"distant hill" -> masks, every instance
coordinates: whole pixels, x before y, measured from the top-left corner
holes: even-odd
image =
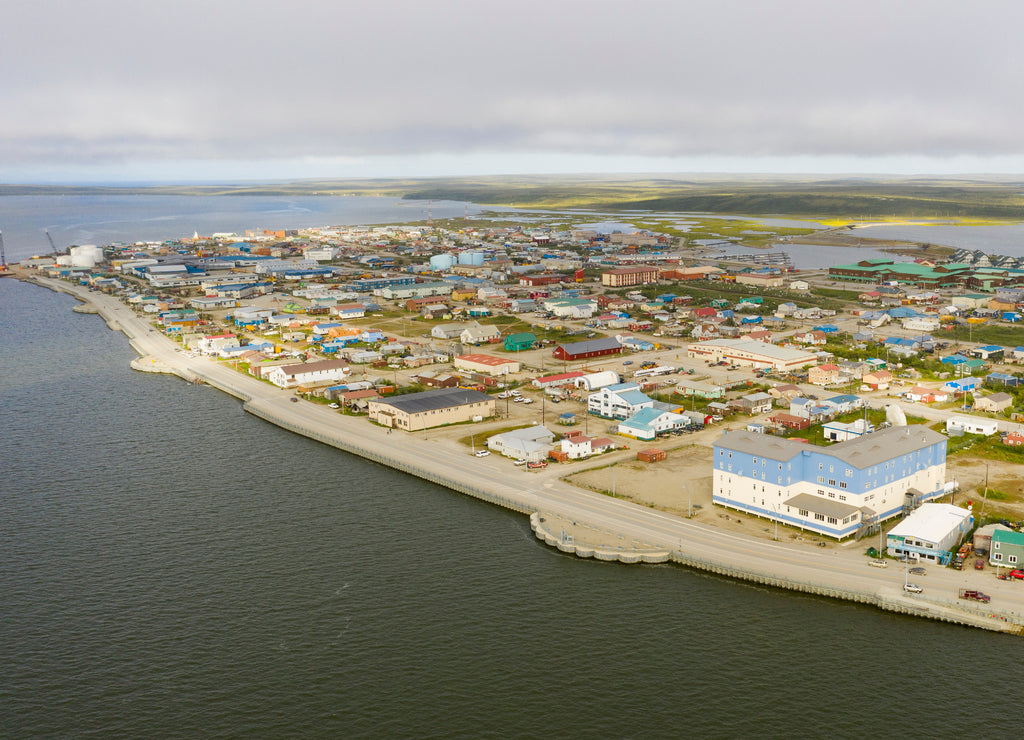
[[[223,195],[312,196],[350,195],[403,197],[407,199],[468,201],[485,205],[564,208],[581,207],[609,210],[642,210],[842,218],[923,217],[961,219],[1024,220],[1024,184],[1008,178],[842,178],[779,176],[633,176],[569,175],[561,176],[502,176],[463,178],[317,180],[209,185],[87,186],[29,185],[0,185],[0,195],[115,195]]]

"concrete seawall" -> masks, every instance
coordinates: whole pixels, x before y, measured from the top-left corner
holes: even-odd
[[[530,515],[531,528],[537,538],[546,544],[568,554],[610,562],[652,564],[669,562],[702,571],[762,585],[875,606],[882,610],[995,631],[1024,634],[1024,628],[1015,617],[984,609],[978,609],[956,602],[938,603],[921,601],[910,595],[895,594],[891,596],[836,587],[832,585],[801,581],[758,571],[756,566],[742,568],[697,557],[679,551],[643,550],[593,546],[552,532],[546,519],[539,511]]]
[[[1009,615],[988,609],[976,609],[960,602],[923,601],[911,595],[887,595],[837,587],[832,585],[796,580],[705,560],[679,552],[673,552],[671,558],[672,562],[696,569],[763,585],[876,606],[882,610],[973,627],[1016,634],[1024,634],[1024,627],[1018,615]]]
[[[110,328],[123,332],[140,356],[132,361],[132,367],[140,371],[173,374],[191,383],[202,382],[243,401],[244,410],[277,426],[344,451],[530,517],[530,526],[537,538],[560,551],[602,561],[626,563],[673,563],[700,570],[768,586],[872,605],[889,611],[991,630],[1024,634],[1024,614],[986,609],[957,601],[929,600],[902,593],[902,585],[879,584],[870,590],[845,587],[843,574],[828,569],[811,573],[812,581],[786,576],[784,572],[806,573],[769,553],[764,559],[732,551],[721,551],[724,560],[713,560],[697,555],[707,549],[688,538],[685,521],[671,524],[683,528],[669,534],[647,523],[652,512],[617,501],[614,515],[604,511],[598,515],[598,504],[612,503],[597,494],[576,491],[572,500],[564,490],[562,496],[527,490],[494,476],[477,486],[482,477],[467,467],[455,465],[449,454],[423,454],[428,448],[414,447],[407,436],[397,446],[367,422],[323,413],[327,410],[311,404],[291,404],[288,395],[277,389],[269,391],[263,383],[207,360],[185,360],[164,337],[112,297],[92,295],[85,289],[41,277],[30,281],[92,303]],[[597,516],[608,529],[599,530],[597,518],[591,521],[593,531],[634,532],[622,547],[582,541],[551,532],[552,519],[545,520],[544,509],[584,521]],[[679,544],[667,550],[656,546],[667,541]],[[587,504],[581,507],[579,496],[585,497]]]
[[[531,528],[538,539],[563,552],[574,554],[582,558],[592,558],[604,561],[631,564],[641,563],[652,564],[669,562],[671,556],[667,550],[614,547],[577,543],[572,538],[556,535],[545,525],[549,524],[541,513],[535,511],[530,514]]]
[[[384,451],[353,438],[343,432],[329,433],[320,432],[284,416],[253,401],[247,401],[243,407],[248,412],[280,427],[344,451],[446,487],[459,492],[523,514],[531,514],[535,508],[519,500],[449,477],[425,465],[419,465],[408,459],[400,459],[393,451]]]

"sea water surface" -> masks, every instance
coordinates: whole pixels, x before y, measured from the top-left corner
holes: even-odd
[[[204,386],[130,370],[134,350],[96,316],[73,313],[71,297],[7,279],[0,281],[0,419],[3,423],[0,489],[0,725],[8,738],[206,737],[581,737],[949,737],[982,730],[995,738],[1019,736],[1019,712],[997,683],[1021,678],[1024,639],[885,613],[868,607],[755,586],[672,566],[629,566],[576,559],[537,543],[525,518],[285,432],[243,412],[237,400]]]
[[[60,251],[77,244],[96,244],[102,246],[115,242],[160,241],[216,233],[235,233],[243,237],[246,230],[283,229],[347,225],[396,223],[479,214],[482,209],[474,204],[450,201],[419,201],[388,197],[363,196],[222,196],[111,195],[68,195],[64,196],[0,196],[0,229],[4,236],[8,260],[13,262],[38,254],[52,251],[46,236],[47,230]]]

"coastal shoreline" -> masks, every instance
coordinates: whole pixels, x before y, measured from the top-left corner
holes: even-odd
[[[385,431],[356,419],[341,416],[317,404],[293,403],[294,395],[241,374],[208,358],[184,358],[174,344],[118,299],[49,278],[21,272],[21,279],[74,297],[95,309],[111,329],[123,332],[138,355],[131,367],[142,371],[174,374],[189,382],[204,382],[241,400],[246,411],[287,430],[465,494],[529,516],[534,534],[548,545],[581,557],[632,562],[671,562],[685,566],[769,586],[873,605],[880,609],[996,631],[1024,634],[1024,615],[906,595],[891,584],[852,583],[846,561],[840,563],[821,554],[770,543],[760,543],[650,509],[583,490],[559,481],[544,484],[543,491],[530,491],[511,484],[501,464],[457,456],[431,446],[431,441],[407,434],[397,446]],[[620,548],[594,547],[584,542],[571,544],[540,523],[552,517],[585,524],[596,530],[619,532],[625,544]],[[869,574],[857,574],[856,580],[864,582]]]

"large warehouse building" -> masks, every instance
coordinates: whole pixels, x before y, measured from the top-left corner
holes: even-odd
[[[592,340],[563,344],[556,347],[552,354],[557,359],[571,362],[595,357],[621,353],[623,347],[614,336]]]
[[[371,400],[368,404],[369,419],[384,426],[397,428],[408,432],[490,417],[495,413],[495,399],[477,390],[454,387],[439,389],[389,398]]]
[[[500,376],[513,373],[517,373],[521,370],[519,361],[483,354],[468,354],[456,357],[453,364],[456,369],[496,376]]]
[[[854,535],[861,526],[902,514],[907,503],[914,505],[940,496],[944,493],[946,464],[946,437],[923,426],[888,427],[826,448],[787,439],[744,431],[726,431],[714,446],[713,503],[839,539]]]
[[[707,360],[711,362],[727,361],[734,364],[750,366],[756,369],[771,369],[779,371],[797,370],[809,365],[818,364],[816,356],[803,350],[781,347],[757,340],[739,339],[716,339],[688,345],[687,352],[690,358]]]

